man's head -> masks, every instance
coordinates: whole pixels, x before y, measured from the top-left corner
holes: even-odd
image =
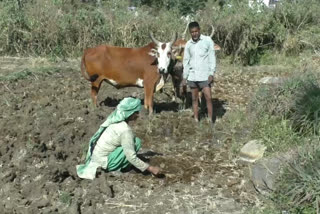
[[[200,35],[200,27],[198,22],[190,22],[188,27],[193,41],[198,41],[200,37],[201,33]]]

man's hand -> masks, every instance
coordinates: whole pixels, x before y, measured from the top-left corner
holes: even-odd
[[[212,83],[214,78],[213,77],[211,74],[208,78],[209,85],[210,84]]]
[[[183,79],[181,84],[182,86],[186,86],[187,84],[187,80],[185,79]]]
[[[160,171],[160,168],[155,166],[150,166],[146,169],[154,175],[158,175]]]

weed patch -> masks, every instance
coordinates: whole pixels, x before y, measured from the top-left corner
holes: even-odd
[[[72,200],[72,195],[71,197],[70,193],[62,191],[60,191],[59,194],[59,198],[60,202],[61,202],[69,206],[70,205]]]
[[[297,159],[287,165],[284,169],[282,174],[279,179],[279,181],[276,192],[274,194],[273,198],[277,203],[278,207],[284,210],[290,211],[290,213],[318,213],[319,208],[320,190],[320,169],[319,165],[320,157],[320,147],[319,143],[314,142],[313,144],[310,144],[299,150]]]

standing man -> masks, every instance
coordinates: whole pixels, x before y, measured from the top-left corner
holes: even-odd
[[[198,111],[198,107],[199,91],[201,91],[205,96],[208,114],[208,120],[212,123],[212,116],[213,108],[212,110],[211,89],[211,85],[213,82],[213,78],[216,68],[216,61],[214,48],[214,44],[212,40],[209,36],[201,35],[200,31],[200,27],[198,22],[191,22],[188,27],[192,38],[187,42],[184,52],[183,67],[184,65],[183,75],[183,79],[182,83],[184,87],[187,83],[190,88],[192,95],[192,103],[195,121],[198,122],[199,120]]]

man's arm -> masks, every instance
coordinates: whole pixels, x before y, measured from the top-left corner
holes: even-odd
[[[214,43],[212,39],[211,38],[207,41],[209,42],[209,47],[208,52],[209,50],[208,57],[209,71],[209,75],[212,75],[213,76],[216,71],[216,59],[214,47]]]

